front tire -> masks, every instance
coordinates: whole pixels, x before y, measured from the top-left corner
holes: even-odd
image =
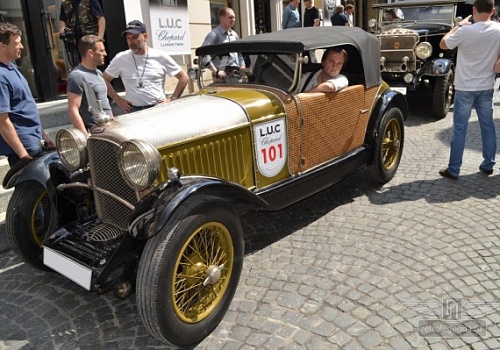
[[[51,216],[51,205],[47,190],[40,183],[33,181],[27,181],[16,186],[7,207],[5,223],[5,230],[7,238],[14,252],[26,262],[39,269],[46,270],[51,270],[43,264],[42,249],[42,243],[47,234]]]
[[[453,94],[453,71],[450,71],[446,76],[436,77],[432,104],[432,111],[434,118],[441,119],[445,118],[452,104]]]
[[[378,127],[374,155],[370,168],[371,177],[376,181],[381,183],[385,183],[389,181],[394,177],[400,162],[402,156],[404,140],[404,126],[403,115],[400,109],[396,107],[392,107],[389,111],[385,113]]]
[[[156,235],[147,242],[139,264],[137,283],[137,307],[142,320],[147,330],[156,338],[165,344],[182,347],[193,347],[210,334],[223,318],[231,302],[237,287],[242,268],[244,250],[243,233],[238,213],[221,200],[206,198],[189,200],[176,211],[167,225]]]

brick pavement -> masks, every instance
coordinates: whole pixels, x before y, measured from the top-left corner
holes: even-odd
[[[243,219],[247,253],[239,286],[229,310],[219,327],[195,349],[315,349],[491,349],[500,348],[500,275],[500,218],[498,214],[500,185],[500,172],[496,166],[494,176],[486,177],[477,171],[481,158],[480,136],[476,117],[471,120],[461,178],[456,181],[441,178],[436,171],[447,164],[452,117],[437,121],[414,113],[407,122],[404,154],[397,176],[389,183],[379,188],[368,180],[368,171],[361,170],[339,185],[279,212],[254,214]],[[16,343],[0,344],[0,348],[24,349],[164,349],[162,345],[147,334],[138,317],[134,297],[124,301],[115,299],[111,294],[99,296],[88,292],[55,273],[37,271],[23,263],[10,251],[0,254],[0,298],[2,305],[0,316],[0,341]],[[426,337],[416,327],[418,320],[435,322]],[[496,124],[500,131],[500,92],[496,91]],[[486,321],[487,328],[469,332],[464,325],[477,329]]]

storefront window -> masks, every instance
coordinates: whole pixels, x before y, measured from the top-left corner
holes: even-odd
[[[56,80],[57,92],[60,96],[66,94],[66,86],[67,76],[70,69],[79,64],[79,60],[76,51],[76,46],[73,44],[70,48],[59,35],[60,26],[59,23],[59,13],[61,5],[61,0],[44,0],[43,2],[45,14],[45,29],[49,36],[50,52],[56,73]]]

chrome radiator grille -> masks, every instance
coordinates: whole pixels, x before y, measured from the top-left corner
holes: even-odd
[[[402,72],[403,57],[407,57],[410,59],[407,63],[406,71],[412,71],[416,70],[416,57],[414,53],[414,47],[418,42],[418,35],[380,35],[381,51],[381,56],[386,58],[384,71],[391,71]]]
[[[119,148],[118,144],[102,139],[88,138],[88,152],[90,163],[90,170],[92,179],[94,186],[105,189],[115,194],[133,204],[137,202],[135,191],[126,184],[121,175],[117,165],[117,160]],[[112,198],[100,192],[94,191],[97,213],[100,219],[105,223],[111,224],[124,230],[128,230],[128,220],[131,210]]]

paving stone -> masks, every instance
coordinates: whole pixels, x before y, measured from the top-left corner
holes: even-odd
[[[351,339],[351,336],[345,332],[341,330],[340,330],[331,337],[328,339],[331,343],[341,347],[348,343]]]
[[[378,332],[372,331],[367,331],[367,332],[359,336],[359,341],[361,344],[363,349],[372,349],[384,342],[384,340],[380,335]]]

